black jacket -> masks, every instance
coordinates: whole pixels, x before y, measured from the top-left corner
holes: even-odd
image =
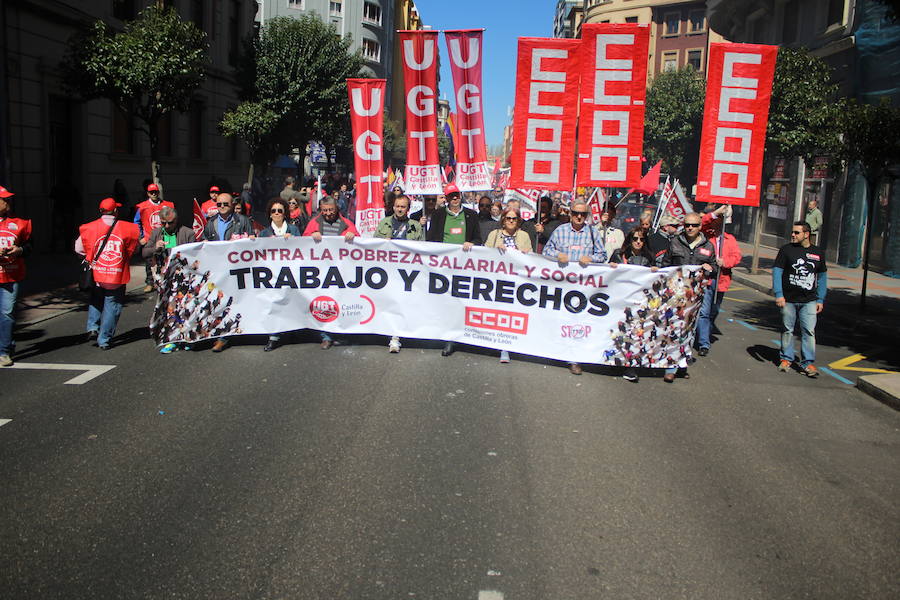
[[[669,263],[673,266],[710,264],[713,268],[710,276],[715,277],[717,270],[715,246],[700,232],[700,243],[691,249],[683,233],[671,239],[669,250]]]
[[[470,209],[462,207],[465,218],[465,241],[477,245],[482,245],[483,241],[481,238],[478,217],[477,213]],[[447,213],[446,207],[445,207],[434,212],[429,229],[426,234],[426,241],[433,241],[442,242]]]

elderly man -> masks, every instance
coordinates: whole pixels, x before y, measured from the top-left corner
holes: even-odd
[[[140,242],[141,246],[145,248],[152,231],[160,226],[160,219],[159,214],[163,207],[175,208],[173,203],[161,199],[159,185],[152,183],[147,186],[147,199],[137,205],[133,222],[139,226]],[[145,293],[153,290],[153,278],[150,261],[146,261],[145,266]]]
[[[650,250],[656,260],[657,266],[668,266],[663,264],[667,262],[668,258],[668,253],[671,241],[678,232],[681,223],[675,216],[666,213],[659,220],[658,230],[649,235],[648,240]]]
[[[95,283],[90,291],[87,322],[88,339],[95,339],[100,350],[110,350],[111,343],[124,302],[126,285],[130,279],[129,262],[139,242],[139,229],[136,224],[118,220],[116,211],[122,205],[107,197],[99,203],[100,218],[79,227],[79,236],[75,243],[75,252],[83,256],[85,261],[91,264]]]
[[[315,242],[320,242],[324,236],[343,236],[346,243],[352,243],[353,239],[359,234],[353,222],[340,215],[337,203],[334,198],[326,196],[319,201],[319,214],[309,221],[303,235],[312,237]],[[333,338],[326,332],[320,331],[321,342],[320,347],[325,350],[332,347],[334,343]]]
[[[810,235],[809,242],[813,245],[818,245],[819,241],[819,235],[821,227],[823,223],[823,216],[821,211],[818,207],[818,203],[816,199],[811,199],[808,203],[804,221],[810,226]]]
[[[581,266],[585,267],[592,263],[605,263],[607,259],[602,234],[592,225],[587,225],[587,220],[590,215],[590,210],[587,204],[582,200],[576,200],[571,206],[571,213],[570,222],[561,224],[556,228],[544,247],[542,253],[546,257],[556,259],[563,267],[572,260],[577,260]],[[579,375],[583,372],[580,363],[569,363],[569,370],[574,375]]]
[[[426,235],[427,241],[461,244],[464,251],[470,250],[473,246],[482,244],[477,212],[462,206],[461,194],[456,184],[450,183],[443,189],[447,202],[446,207],[439,207],[433,214],[431,224]],[[442,351],[442,357],[450,356],[454,349],[454,343],[447,341]]]
[[[374,237],[385,239],[416,241],[424,241],[424,232],[421,224],[408,216],[410,202],[407,196],[401,195],[395,198],[393,205],[393,215],[386,217],[379,222]],[[388,345],[390,353],[399,353],[401,347],[400,338],[393,335]]]
[[[14,365],[12,358],[15,346],[13,338],[14,314],[19,286],[26,274],[24,258],[31,250],[31,236],[32,226],[30,220],[15,218],[12,214],[12,198],[14,194],[0,185],[0,366],[6,367]]]

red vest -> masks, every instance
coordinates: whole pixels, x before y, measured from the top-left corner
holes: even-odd
[[[102,253],[96,261],[94,259],[110,227],[101,218],[80,226],[80,235],[87,260],[93,264],[94,278],[97,283],[104,283],[118,285],[123,285],[128,283],[130,279],[130,272],[129,261],[138,244],[139,238],[139,230],[137,224],[122,221],[118,221]]]
[[[0,248],[8,248],[14,246],[21,246],[30,238],[32,226],[30,220],[9,217],[0,219]],[[1,257],[0,262],[0,283],[12,283],[22,281],[25,276],[25,261],[20,257]]]
[[[159,215],[160,210],[166,206],[174,209],[174,205],[172,202],[162,201],[158,203],[154,203],[148,199],[138,204],[137,208],[139,212],[141,224],[143,228],[143,235],[148,238],[153,230],[161,226]]]
[[[217,214],[218,209],[215,200],[210,199],[203,203],[201,207],[201,212],[208,218]]]

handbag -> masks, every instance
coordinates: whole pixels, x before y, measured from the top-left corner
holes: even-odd
[[[93,273],[93,265],[102,253],[113,231],[118,219],[114,219],[113,223],[110,227],[99,249],[95,255],[92,261],[83,260],[81,266],[81,271],[78,282],[78,289],[83,292],[91,291],[95,284]]]

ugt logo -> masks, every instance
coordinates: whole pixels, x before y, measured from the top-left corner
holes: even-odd
[[[337,319],[340,313],[340,308],[338,304],[333,298],[326,296],[319,296],[312,300],[309,307],[311,315],[317,320],[324,323],[332,322]]]

